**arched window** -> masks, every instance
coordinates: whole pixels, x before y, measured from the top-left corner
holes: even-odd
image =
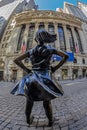
[[[21,29],[18,42],[17,49],[18,51],[19,49],[20,51],[21,47],[23,41],[23,37],[26,25],[24,23],[21,28]]]
[[[54,27],[53,23],[49,23],[48,27],[48,31],[50,34],[54,34]],[[54,48],[55,46],[55,42],[51,44]]]
[[[46,28],[45,27],[43,22],[40,22],[39,26],[39,30]]]
[[[79,47],[79,51],[82,52],[83,52],[82,44],[80,38],[77,28],[75,28],[75,31],[77,39],[77,43]]]
[[[53,23],[49,23],[48,27],[48,31],[50,34],[54,34],[54,27]]]
[[[68,38],[70,46],[70,50],[73,52],[75,52],[75,46],[73,37],[72,33],[71,28],[67,27],[67,30]]]
[[[30,24],[30,25],[28,33],[27,46],[27,50],[31,48],[32,48],[33,41],[35,28],[35,24],[34,23]]]
[[[58,26],[59,39],[60,49],[64,51],[66,50],[65,38],[63,28],[62,26]]]

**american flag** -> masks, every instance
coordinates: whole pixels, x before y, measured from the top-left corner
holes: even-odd
[[[21,48],[22,53],[24,53],[26,50],[26,46],[25,42],[23,42]]]
[[[76,42],[75,47],[76,53],[79,53],[79,47],[77,43]]]

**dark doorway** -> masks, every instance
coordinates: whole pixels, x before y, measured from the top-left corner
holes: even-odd
[[[3,80],[3,71],[0,71],[0,81]]]
[[[73,69],[72,78],[73,79],[79,78],[78,77],[78,69]]]
[[[68,70],[66,69],[62,69],[62,79],[67,79],[68,77]]]
[[[13,72],[12,80],[15,82],[17,79],[17,70],[12,70]]]
[[[86,69],[83,69],[82,72],[82,76],[85,77],[86,75]]]

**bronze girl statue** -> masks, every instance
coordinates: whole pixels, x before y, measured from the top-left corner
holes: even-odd
[[[63,65],[66,61],[68,57],[68,56],[66,53],[59,50],[57,51],[56,49],[49,45],[44,44],[47,43],[51,43],[55,41],[56,39],[56,35],[49,34],[46,30],[39,30],[36,32],[35,41],[39,44],[35,46],[35,47],[28,51],[24,54],[23,54],[17,58],[16,58],[14,62],[19,66],[25,71],[29,74],[28,75],[24,77],[23,78],[23,79],[18,82],[15,87],[12,91],[11,93],[17,95],[25,95],[26,97],[26,107],[25,111],[27,123],[30,124],[31,122],[31,117],[30,119],[31,112],[33,105],[34,101],[43,101],[43,105],[45,110],[46,115],[49,121],[48,126],[52,126],[53,124],[53,115],[52,111],[51,100],[59,96],[62,96],[64,92],[63,91],[61,85],[58,84],[57,81],[53,80],[51,77],[50,72],[53,73]],[[50,62],[53,54],[58,55],[62,57],[62,60],[54,67],[50,66]],[[32,70],[29,69],[21,62],[26,58],[29,57],[32,64]]]

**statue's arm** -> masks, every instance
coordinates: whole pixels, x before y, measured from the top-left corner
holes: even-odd
[[[28,57],[29,57],[29,52],[26,53],[21,55],[14,60],[15,63],[25,71],[28,73],[32,72],[31,71],[31,70],[26,67],[22,62],[22,60],[23,60]]]
[[[68,57],[68,56],[65,52],[61,51],[57,51],[56,54],[57,55],[62,57],[62,59],[56,66],[51,68],[52,72],[54,72],[58,69],[67,61]]]

